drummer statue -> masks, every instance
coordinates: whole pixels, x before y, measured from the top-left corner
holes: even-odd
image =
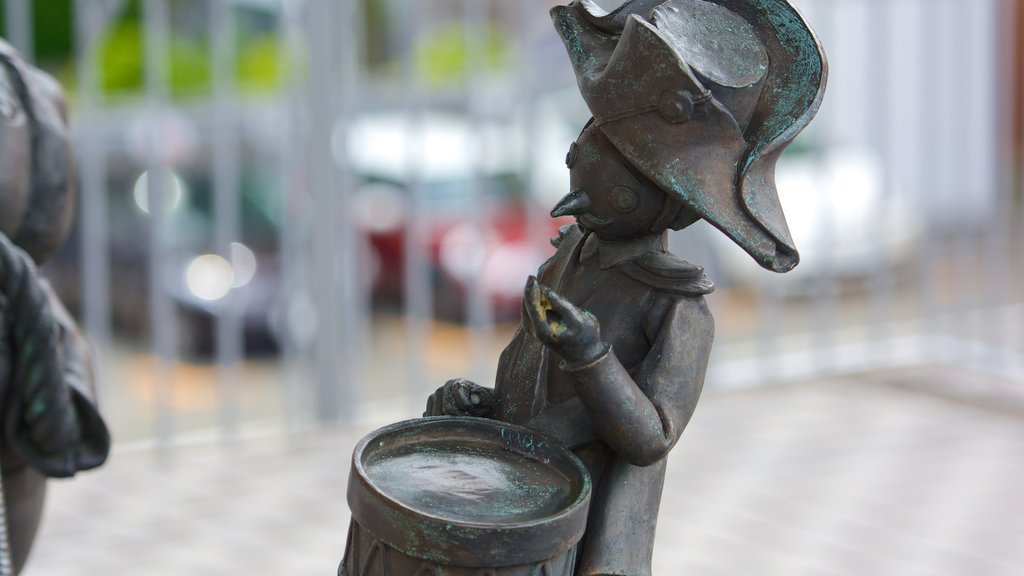
[[[586,532],[578,553],[577,575],[649,575],[655,528],[668,455],[692,416],[702,389],[715,326],[704,298],[714,287],[701,268],[676,258],[666,250],[666,230],[681,230],[703,218],[733,240],[766,269],[786,273],[799,261],[774,185],[774,165],[782,150],[816,113],[825,86],[826,62],[814,35],[786,0],[632,0],[609,14],[584,0],[552,10],[555,26],[567,48],[582,94],[593,116],[569,151],[570,193],[552,210],[552,217],[571,215],[577,219],[554,240],[558,252],[526,284],[522,325],[501,357],[493,391],[460,379],[448,383],[428,400],[428,415],[469,415],[493,418],[546,432],[573,450],[589,470],[594,488]]]
[[[576,223],[563,228],[553,243],[558,251],[526,283],[521,326],[501,357],[493,390],[465,380],[451,380],[428,398],[426,416],[472,416],[498,420],[539,432],[573,451],[588,471],[593,490],[584,532],[569,570],[573,575],[650,575],[655,529],[668,455],[689,422],[702,390],[715,327],[704,297],[715,288],[701,267],[682,261],[666,250],[667,230],[681,230],[703,219],[728,236],[765,268],[780,273],[794,269],[799,259],[774,186],[774,166],[784,148],[810,121],[820,105],[826,78],[826,60],[813,33],[787,0],[631,0],[608,14],[587,0],[552,9],[554,24],[566,47],[583,96],[593,116],[569,150],[570,192],[553,208],[552,217],[574,215]]]
[[[110,447],[110,435],[95,405],[89,350],[76,325],[36,268],[57,250],[69,230],[74,207],[72,154],[66,128],[66,112],[62,92],[54,79],[25,63],[12,47],[0,40],[0,427],[0,457],[3,500],[0,505],[0,574],[18,573],[24,565],[41,518],[48,477],[68,477],[103,464]]]

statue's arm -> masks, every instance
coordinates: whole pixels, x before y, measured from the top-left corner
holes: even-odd
[[[60,332],[60,342],[63,359],[63,370],[64,382],[71,396],[71,406],[75,413],[80,429],[78,445],[74,449],[76,470],[86,470],[100,466],[105,460],[109,452],[111,441],[109,432],[99,411],[96,396],[96,384],[91,347],[74,320],[47,283],[43,280],[43,286],[48,294]]]
[[[651,349],[638,369],[634,371],[636,380],[625,369],[611,348],[594,361],[581,365],[568,364],[563,367],[569,374],[578,395],[599,437],[626,461],[639,466],[651,465],[665,457],[678,440],[692,415],[701,392],[714,333],[714,324],[703,298],[680,298],[668,311]]]
[[[11,449],[22,459],[49,476],[64,477],[102,464],[110,448],[110,437],[93,401],[93,382],[88,347],[68,314],[48,286],[39,276],[31,259],[0,233],[0,291],[4,298],[10,364],[3,424],[4,436]]]

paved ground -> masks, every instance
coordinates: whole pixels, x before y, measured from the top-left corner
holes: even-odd
[[[660,576],[777,575],[909,575],[1007,576],[1024,574],[1024,413],[998,401],[998,393],[1020,397],[1024,382],[987,382],[995,401],[960,401],[954,392],[936,396],[916,389],[912,383],[929,378],[961,379],[946,371],[895,373],[708,395],[671,458],[655,554],[655,573]],[[332,575],[342,555],[348,520],[344,497],[349,453],[361,430],[281,439],[280,435],[246,439],[232,446],[198,444],[161,457],[145,449],[121,449],[105,469],[70,482],[53,483],[47,517],[26,576],[143,574],[147,576],[262,575]]]

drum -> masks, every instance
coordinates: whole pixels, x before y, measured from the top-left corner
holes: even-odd
[[[339,569],[339,576],[461,576],[572,575],[576,548],[585,531],[591,488],[589,474],[574,454],[528,429],[488,419],[461,417],[434,417],[407,421],[385,427],[366,436],[355,449],[347,493],[352,519],[344,560]]]

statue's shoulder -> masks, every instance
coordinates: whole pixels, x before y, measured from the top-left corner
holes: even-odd
[[[584,237],[585,233],[576,223],[559,227],[558,235],[550,239],[551,244],[556,248],[556,252],[539,267],[537,277],[544,283],[551,285],[555,284],[567,265],[570,256]]]
[[[581,239],[584,234],[581,228],[576,223],[572,223],[560,227],[556,236],[550,238],[550,244],[556,248],[560,248],[564,244],[568,246]]]
[[[709,294],[714,291],[714,283],[705,275],[702,267],[694,265],[679,258],[670,253],[664,252],[648,254],[638,259],[621,264],[619,268],[628,276],[656,290],[679,296],[697,297]]]

